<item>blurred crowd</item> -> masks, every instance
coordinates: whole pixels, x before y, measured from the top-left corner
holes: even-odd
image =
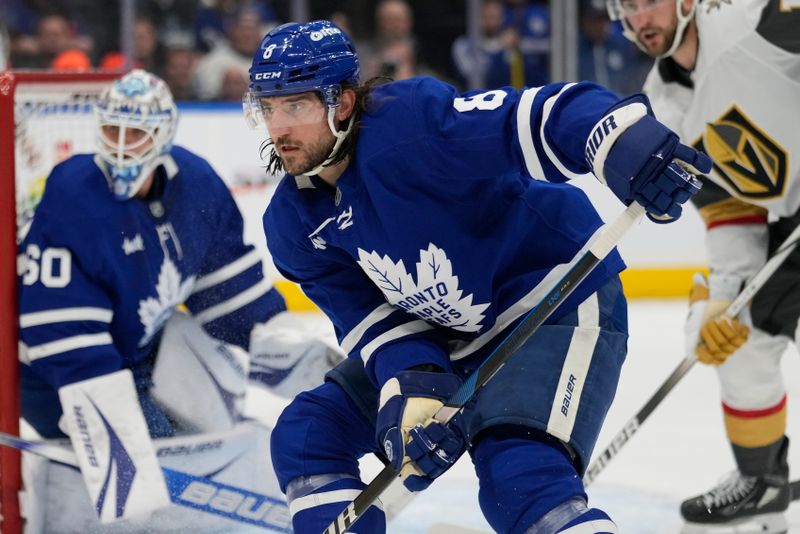
[[[248,67],[264,33],[293,16],[289,0],[137,0],[130,63],[122,52],[119,33],[120,2],[101,0],[4,0],[0,8],[0,68],[61,70],[122,69],[127,64],[152,71],[166,80],[177,100],[239,101],[248,84]],[[549,81],[550,21],[547,0],[483,0],[480,7],[480,35],[477,40],[468,35],[464,0],[307,0],[308,18],[329,18],[354,37],[362,63],[362,79],[380,75],[400,79],[418,75],[434,75],[463,89],[542,85]],[[579,0],[579,79],[596,81],[623,95],[639,91],[652,62],[622,35],[621,28],[608,20],[603,0]]]

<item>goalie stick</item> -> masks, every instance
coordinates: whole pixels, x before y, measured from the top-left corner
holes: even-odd
[[[683,360],[639,411],[625,425],[614,437],[606,448],[596,458],[589,466],[583,479],[585,487],[591,484],[608,464],[639,429],[641,425],[694,365],[697,360],[696,355],[693,353],[686,356]],[[800,226],[797,226],[770,258],[743,288],[735,299],[725,311],[725,315],[732,318],[738,315],[786,259],[797,247],[800,240]]]
[[[274,532],[291,533],[288,505],[280,499],[215,481],[208,478],[162,467],[171,501],[176,505],[223,517],[237,522],[255,526]],[[61,464],[79,469],[77,457],[71,449],[43,441],[31,441],[9,434],[0,432],[0,446],[6,446],[38,455]]]
[[[437,422],[445,424],[455,416],[481,387],[485,385],[503,366],[522,345],[572,292],[580,283],[611,251],[621,239],[623,235],[639,221],[644,214],[644,208],[639,204],[634,202],[609,225],[604,228],[598,238],[579,259],[573,260],[573,264],[555,286],[546,295],[539,304],[527,313],[518,324],[475,371],[465,380],[461,386],[446,402],[433,417]],[[322,534],[343,534],[374,503],[400,473],[388,464],[359,494],[327,528]]]

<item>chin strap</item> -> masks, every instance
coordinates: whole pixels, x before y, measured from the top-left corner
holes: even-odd
[[[348,119],[349,123],[347,128],[341,131],[337,131],[334,121],[335,112],[336,108],[332,107],[328,107],[327,122],[331,131],[336,138],[336,141],[327,159],[316,167],[300,176],[311,176],[319,174],[324,168],[330,165],[342,144],[351,131],[354,122],[352,117]]]

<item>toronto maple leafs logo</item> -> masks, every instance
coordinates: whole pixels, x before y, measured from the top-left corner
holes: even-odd
[[[359,248],[358,264],[381,290],[389,303],[427,321],[463,332],[477,332],[482,328],[483,312],[489,304],[473,304],[473,294],[462,296],[463,292],[458,286],[459,282],[458,277],[454,275],[452,265],[444,250],[430,243],[427,249],[420,250],[420,260],[416,265],[416,282],[406,270],[403,261],[395,262],[387,255],[381,256],[375,251],[369,253]]]
[[[174,263],[166,256],[161,267],[156,288],[157,298],[149,297],[140,301],[138,311],[139,316],[144,329],[144,334],[138,346],[143,347],[148,344],[174,311],[175,307],[184,302],[190,296],[195,280],[195,276],[191,276],[183,281],[181,275]]]

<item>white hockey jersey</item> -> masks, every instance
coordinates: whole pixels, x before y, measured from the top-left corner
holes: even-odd
[[[800,66],[800,0],[707,0],[698,4],[696,18],[700,45],[695,69],[690,73],[682,72],[670,58],[658,62],[649,75],[644,87],[658,119],[679,133],[683,142],[707,153],[715,162],[709,178],[742,201],[765,208],[774,216],[785,217],[796,213],[800,207]]]

